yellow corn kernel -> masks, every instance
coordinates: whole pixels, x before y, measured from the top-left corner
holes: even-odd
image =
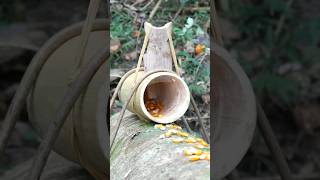
[[[205,160],[209,160],[210,162],[210,154],[206,154]]]
[[[173,128],[176,129],[181,130],[182,128],[181,127],[177,125],[173,125]]]
[[[190,150],[183,150],[183,152],[185,156],[189,156],[193,154],[192,153]]]
[[[207,143],[203,140],[199,141],[200,144],[206,147],[208,147],[208,143]]]
[[[194,149],[191,149],[192,154],[195,155],[201,155],[202,154],[202,150],[197,149],[193,148]]]
[[[171,132],[167,132],[164,134],[166,138],[173,136],[172,135],[172,133]]]
[[[202,149],[206,147],[201,144],[197,144],[193,147],[199,148],[197,149]]]
[[[177,134],[179,132],[175,129],[170,129],[167,131],[173,134]]]
[[[188,137],[190,135],[188,133],[180,131],[179,132],[178,130],[177,135],[184,137]]]
[[[171,129],[175,126],[172,124],[167,124],[166,127],[170,129]]]
[[[186,139],[184,139],[185,144],[186,143],[195,143],[196,141],[194,138],[190,137]]]
[[[182,142],[184,140],[180,138],[176,138],[172,140],[172,142],[177,144]]]
[[[188,157],[190,161],[197,161],[201,158],[197,155],[193,155]]]
[[[210,160],[210,152],[204,151],[202,154],[204,158],[204,160]]]
[[[200,160],[205,160],[207,156],[206,154],[201,154],[199,157]]]
[[[160,128],[164,126],[161,124],[156,124],[155,123],[154,128],[160,129]]]

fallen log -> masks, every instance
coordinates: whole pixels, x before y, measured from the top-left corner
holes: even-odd
[[[206,160],[190,161],[188,157],[183,154],[183,149],[193,147],[195,144],[179,143],[176,144],[172,142],[173,139],[178,137],[173,136],[169,138],[159,138],[165,131],[154,127],[154,123],[140,120],[137,116],[129,112],[126,112],[121,124],[113,146],[110,152],[111,157],[110,176],[110,180],[139,179],[146,179],[150,180],[155,179],[168,179],[172,180],[177,179],[190,179],[195,180],[199,179],[203,180],[210,179],[210,161]],[[119,117],[119,112],[110,118],[111,136],[113,137],[115,129],[115,124]]]

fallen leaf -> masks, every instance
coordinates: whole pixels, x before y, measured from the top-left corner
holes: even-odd
[[[120,48],[121,44],[119,40],[120,39],[111,39],[110,44],[110,51],[111,53],[115,53]]]
[[[131,33],[132,37],[136,38],[140,36],[140,31],[134,31]]]
[[[124,55],[124,59],[129,61],[132,60],[136,59],[137,57],[137,53],[134,49],[134,51],[127,53]]]
[[[205,94],[201,96],[202,99],[205,104],[209,104],[210,102],[210,94]]]

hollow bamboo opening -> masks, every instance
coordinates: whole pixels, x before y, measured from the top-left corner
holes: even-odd
[[[190,93],[188,88],[184,81],[180,78],[176,76],[170,75],[161,75],[154,78],[145,84],[145,86],[142,91],[143,95],[140,100],[142,109],[145,114],[148,118],[157,122],[165,123],[169,123],[174,121],[180,118],[186,111],[189,105]]]

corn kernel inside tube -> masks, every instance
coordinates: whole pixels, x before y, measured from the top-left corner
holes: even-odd
[[[160,118],[164,115],[162,114],[163,112],[163,106],[161,102],[157,99],[153,98],[151,98],[147,95],[149,94],[147,92],[145,95],[145,106],[148,112],[154,117],[156,117]]]

